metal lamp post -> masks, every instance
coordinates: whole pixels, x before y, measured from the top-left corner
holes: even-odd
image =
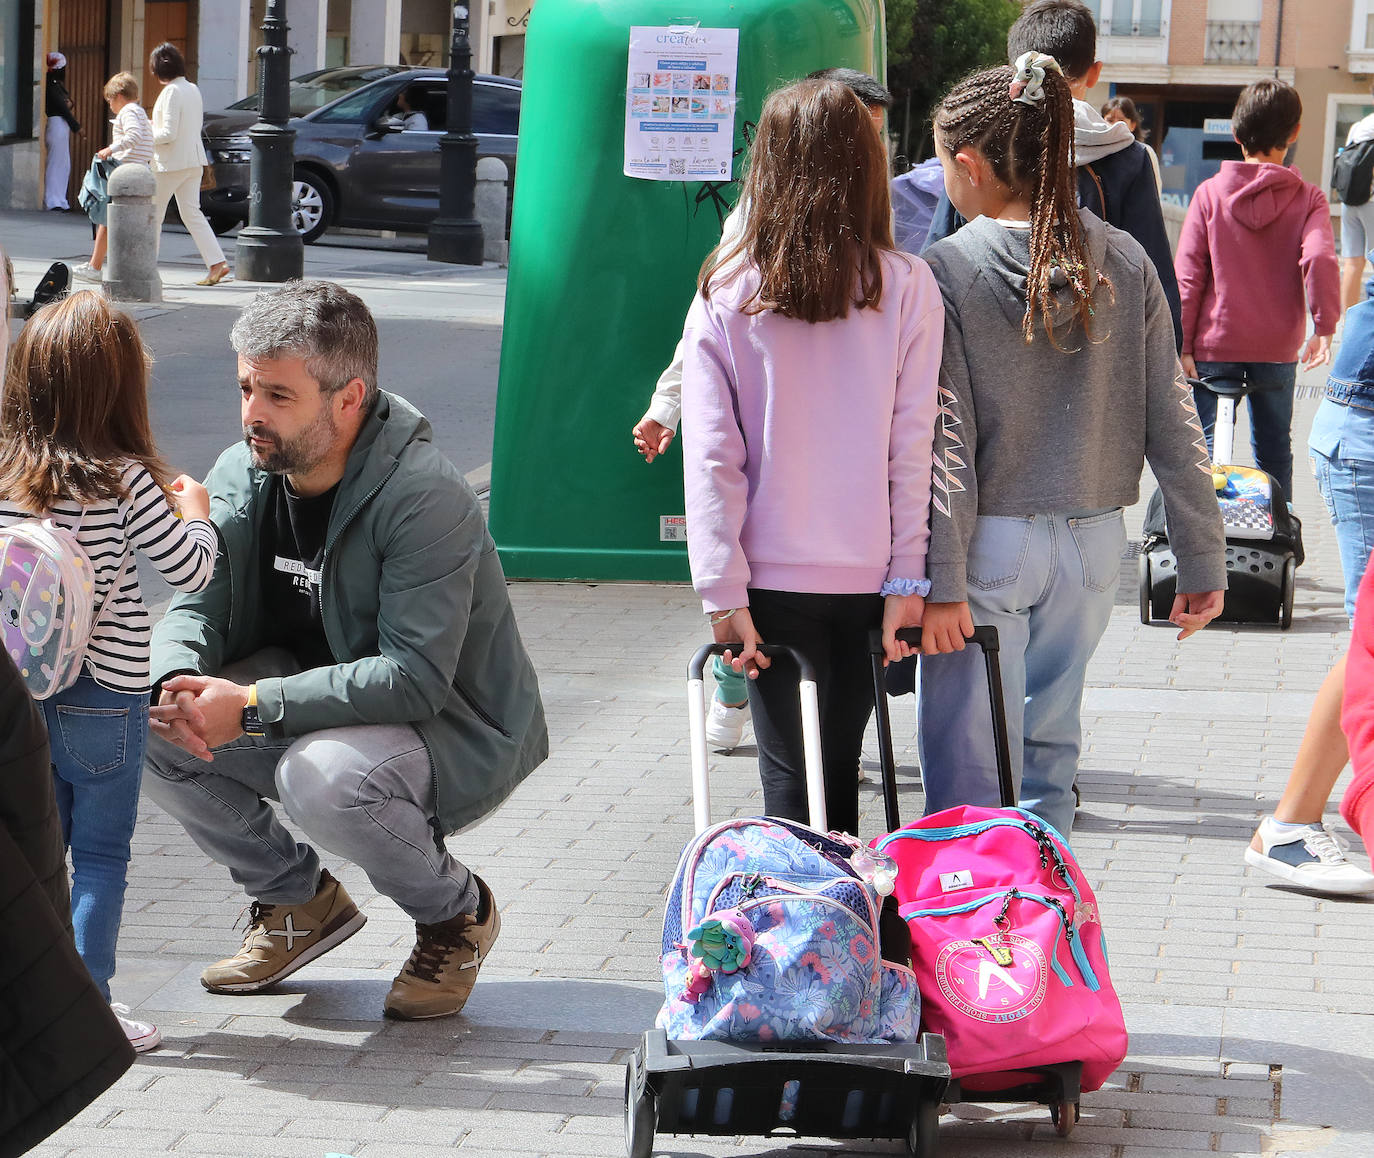
[[[477,139],[472,130],[472,101],[474,72],[471,67],[471,46],[469,36],[469,9],[458,3],[454,6],[447,100],[447,130],[440,141],[440,214],[429,227],[427,256],[429,260],[480,266],[483,260],[484,240],[481,224],[475,219],[475,195]]]
[[[287,44],[286,0],[267,0],[262,29],[266,42],[258,48],[260,108],[259,120],[249,130],[251,142],[249,223],[239,233],[237,245],[237,276],[241,281],[282,282],[303,276],[304,244],[292,221],[294,129],[290,128],[289,62],[292,51]]]

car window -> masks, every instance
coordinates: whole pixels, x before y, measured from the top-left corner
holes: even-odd
[[[511,87],[478,82],[473,85],[473,131],[480,134],[494,134],[517,135],[521,90]]]
[[[379,93],[374,89],[369,87],[358,91],[338,101],[314,117],[315,123],[362,123],[367,121],[379,99]]]
[[[289,93],[290,112],[292,116],[303,116],[332,101],[396,70],[387,66],[367,68],[332,68],[304,74],[291,79]],[[259,107],[259,94],[255,92],[228,107],[255,112]]]

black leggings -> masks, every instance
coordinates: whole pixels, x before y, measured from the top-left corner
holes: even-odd
[[[883,601],[880,595],[826,595],[750,589],[749,610],[758,633],[766,644],[788,644],[806,655],[816,667],[828,828],[858,835],[858,775],[863,737],[873,706],[868,632],[881,624]],[[796,665],[781,658],[748,685],[767,815],[808,822],[808,812]]]

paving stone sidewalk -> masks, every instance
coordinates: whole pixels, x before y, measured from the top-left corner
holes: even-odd
[[[695,600],[680,586],[516,584],[511,588],[523,631],[541,672],[554,754],[490,821],[452,841],[453,851],[489,880],[504,914],[503,934],[463,1016],[432,1024],[382,1021],[381,999],[412,944],[413,929],[355,867],[325,858],[370,917],[360,934],[267,995],[211,996],[197,984],[201,967],[237,947],[244,897],[151,802],[142,807],[121,942],[116,996],[161,1025],[165,1043],[34,1154],[46,1158],[146,1158],[151,1155],[412,1158],[440,1155],[622,1155],[623,1063],[660,1002],[656,957],[665,888],[691,827],[682,677],[687,655],[705,637]],[[1127,1007],[1132,1053],[1106,1089],[1084,1097],[1082,1122],[1070,1140],[1055,1138],[1044,1109],[961,1106],[941,1123],[941,1153],[956,1158],[1059,1154],[1082,1158],[1180,1158],[1189,1154],[1374,1156],[1374,1045],[1369,956],[1374,903],[1320,898],[1270,884],[1243,865],[1242,848],[1283,787],[1315,688],[1347,640],[1335,543],[1311,481],[1299,465],[1297,506],[1306,516],[1307,548],[1293,630],[1215,627],[1180,645],[1169,630],[1138,624],[1134,576],[1128,565],[1112,624],[1090,670],[1077,849],[1099,892],[1115,981]],[[660,1137],[657,1153],[679,1157],[900,1154],[897,1144]],[[716,760],[716,812],[757,812],[760,800],[752,748]],[[903,752],[902,815],[919,814],[909,699],[894,707]],[[872,775],[862,788],[865,837],[882,830],[881,802]],[[1299,404],[1299,444],[1314,407]]]

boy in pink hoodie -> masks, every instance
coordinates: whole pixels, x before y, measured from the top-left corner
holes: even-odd
[[[1340,315],[1339,273],[1328,204],[1324,193],[1282,162],[1299,133],[1302,105],[1295,88],[1267,78],[1244,89],[1233,113],[1233,131],[1246,159],[1224,162],[1219,173],[1198,186],[1187,213],[1176,257],[1183,316],[1182,364],[1189,377],[1249,382],[1253,453],[1258,466],[1276,478],[1286,498],[1292,499],[1291,426],[1297,359],[1308,369],[1330,361],[1330,340]],[[1211,448],[1217,401],[1210,391],[1195,390],[1195,403]],[[1311,310],[1315,333],[1304,343],[1307,308]]]

